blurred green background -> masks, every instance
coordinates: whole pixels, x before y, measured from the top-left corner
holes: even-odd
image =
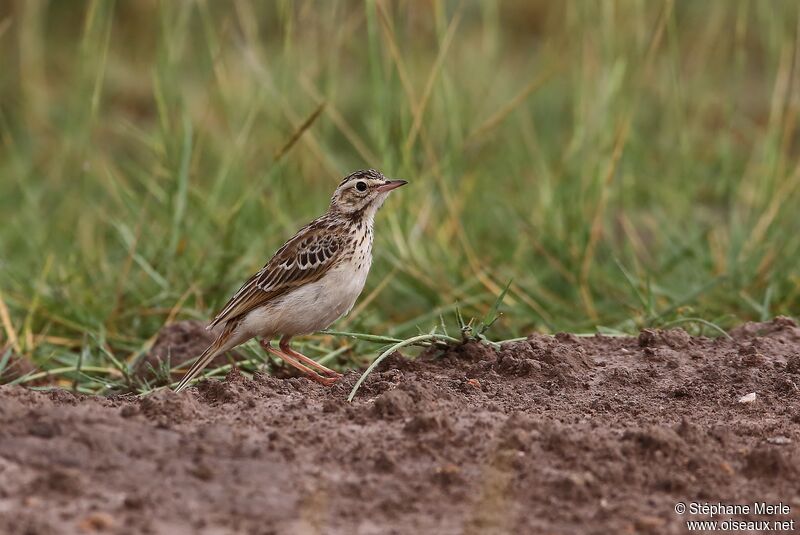
[[[484,315],[508,281],[512,281],[491,336],[498,340],[537,331],[632,332],[640,326],[676,325],[713,335],[697,317],[725,328],[746,320],[796,313],[800,304],[800,223],[798,219],[800,75],[800,4],[795,1],[417,1],[277,2],[20,0],[0,3],[0,349],[0,365],[19,354],[40,368],[61,370],[88,389],[121,365],[138,360],[163,324],[183,319],[207,319],[297,228],[323,212],[341,175],[370,166],[412,182],[388,201],[376,221],[376,259],[356,313],[333,327],[405,338],[444,323],[452,331],[457,306],[465,317]],[[317,335],[305,350],[316,357],[352,341]],[[375,346],[361,342],[340,355],[358,364],[375,356]]]

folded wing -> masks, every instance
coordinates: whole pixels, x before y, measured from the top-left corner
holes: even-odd
[[[241,316],[298,287],[318,280],[340,260],[344,240],[328,230],[328,226],[321,220],[316,220],[307,226],[280,248],[268,263],[245,283],[228,302],[209,325],[208,330],[220,324]]]

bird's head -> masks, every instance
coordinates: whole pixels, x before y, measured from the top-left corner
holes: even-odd
[[[371,218],[387,198],[391,191],[406,184],[406,180],[390,180],[377,170],[369,169],[354,172],[343,179],[332,196],[330,210],[352,216],[362,215]]]

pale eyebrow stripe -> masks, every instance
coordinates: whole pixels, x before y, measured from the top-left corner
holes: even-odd
[[[358,170],[346,176],[339,184],[340,186],[351,180],[356,178],[377,179],[381,179],[381,173],[373,169],[365,169],[363,170]]]

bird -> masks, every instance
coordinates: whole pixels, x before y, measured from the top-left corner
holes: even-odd
[[[264,266],[247,280],[206,327],[216,338],[200,355],[175,388],[176,393],[182,391],[217,356],[253,338],[258,338],[262,348],[300,371],[313,381],[329,386],[343,376],[293,349],[289,344],[293,337],[322,330],[350,311],[363,289],[372,263],[373,225],[376,213],[393,190],[406,184],[407,180],[389,179],[375,169],[354,171],[343,178],[334,192],[326,212],[303,227],[279,249]],[[280,336],[278,347],[272,347],[271,340]]]

